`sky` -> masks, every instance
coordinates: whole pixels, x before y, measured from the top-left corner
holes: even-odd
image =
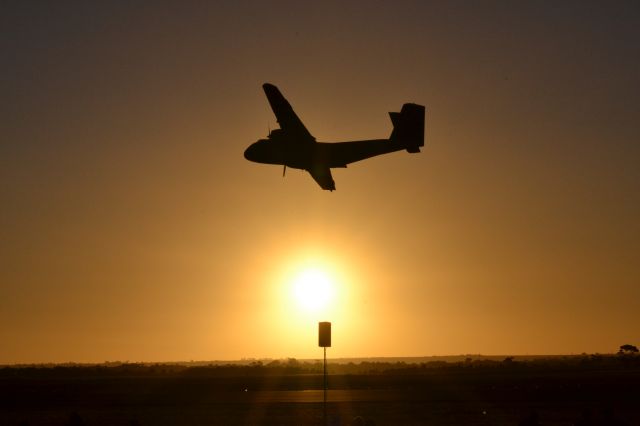
[[[490,2],[369,1],[179,2],[8,2],[0,19],[0,364],[56,362],[227,360],[247,358],[318,358],[317,321],[332,321],[333,337],[328,357],[420,356],[458,354],[534,354],[611,353],[624,343],[638,344],[640,316],[640,83],[640,7],[634,1]],[[392,153],[333,170],[337,191],[322,191],[306,172],[253,163],[243,159],[244,149],[278,125],[260,86],[267,81],[278,86],[312,134],[321,141],[387,138],[392,127],[387,113],[410,101],[427,106],[425,146],[420,154]],[[328,305],[314,310],[296,300],[295,277],[310,269],[323,273],[333,292]]]

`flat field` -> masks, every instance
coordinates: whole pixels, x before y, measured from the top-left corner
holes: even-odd
[[[0,368],[0,425],[7,425],[255,425],[321,425],[323,421],[323,374],[264,367],[240,367],[182,368],[155,366],[126,365],[119,367],[98,367]],[[584,368],[578,366],[497,364],[489,366],[460,363],[435,369],[417,365],[363,372],[328,375],[327,424],[336,425],[363,424],[388,425],[507,425],[530,424],[559,425],[573,425],[589,417],[600,424],[640,425],[640,368],[636,365],[595,368],[594,364]]]

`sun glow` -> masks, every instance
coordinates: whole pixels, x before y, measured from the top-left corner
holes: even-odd
[[[299,307],[305,311],[316,312],[323,310],[330,304],[334,296],[335,290],[333,281],[325,271],[317,268],[308,268],[300,271],[293,279],[293,293]]]
[[[343,314],[344,307],[349,295],[348,282],[341,264],[331,258],[316,252],[307,252],[291,258],[276,278],[278,283],[281,314],[288,327],[295,327],[305,322],[312,322],[327,320],[335,320]]]
[[[332,340],[340,343],[341,350],[358,352],[358,345],[368,334],[362,323],[371,315],[367,310],[367,300],[362,295],[359,275],[355,274],[360,268],[357,256],[336,250],[328,254],[318,249],[314,250],[297,248],[294,253],[284,253],[280,256],[283,260],[279,268],[273,268],[269,279],[271,292],[265,296],[263,324],[259,325],[269,337],[269,341],[277,347],[282,356],[312,357],[318,354],[318,322],[329,320],[332,324]],[[348,265],[345,259],[349,259]]]

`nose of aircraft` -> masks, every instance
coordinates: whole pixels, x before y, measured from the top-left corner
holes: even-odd
[[[244,158],[250,161],[255,161],[257,148],[256,145],[258,143],[252,143],[244,152]]]

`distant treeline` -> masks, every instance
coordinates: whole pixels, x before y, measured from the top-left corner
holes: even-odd
[[[283,360],[255,361],[240,363],[198,365],[162,363],[127,363],[111,362],[102,364],[22,365],[0,367],[0,377],[68,377],[73,376],[84,377],[155,376],[225,377],[238,376],[289,375],[322,374],[324,365],[319,361],[300,361],[294,358],[289,358]],[[506,357],[500,360],[483,358],[477,359],[470,357],[460,361],[397,362],[369,361],[338,363],[328,362],[328,373],[334,375],[409,374],[431,374],[435,372],[452,372],[472,369],[477,372],[484,370],[494,372],[498,369],[505,371],[545,371],[620,370],[640,368],[640,356],[632,354],[603,355],[598,354],[584,355],[525,358]]]

